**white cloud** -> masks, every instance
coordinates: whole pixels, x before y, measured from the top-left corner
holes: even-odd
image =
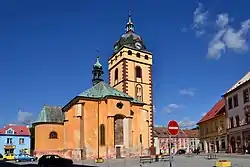
[[[21,124],[29,125],[30,124],[33,122],[33,114],[29,112],[18,111],[18,122]]]
[[[183,120],[179,121],[179,126],[182,128],[187,128],[192,127],[196,125],[196,122],[191,120],[188,118],[184,118]]]
[[[217,31],[213,38],[210,42],[208,46],[208,51],[207,55],[209,58],[218,59],[220,58],[222,54],[226,53],[227,50],[231,50],[237,53],[244,52],[248,50],[247,38],[248,32],[250,28],[250,19],[243,22],[242,23],[241,28],[237,29],[235,29],[228,24],[229,23],[229,19],[228,14],[219,14],[217,17],[216,23],[218,27]]]
[[[219,28],[223,28],[228,25],[229,21],[229,19],[228,14],[219,14],[217,17],[216,23]]]
[[[163,109],[163,111],[169,114],[181,108],[182,106],[182,105],[171,103],[173,104],[170,104]]]
[[[205,27],[208,17],[208,11],[206,11],[205,12],[204,7],[202,3],[198,3],[198,7],[195,10],[193,14],[193,25],[192,27],[195,32],[197,37],[198,37],[204,34],[205,32],[204,25]]]
[[[178,92],[182,95],[194,96],[195,94],[194,90],[195,92],[195,89],[191,88],[186,88],[181,90]]]
[[[218,60],[220,57],[228,51],[232,51],[236,53],[239,53],[248,51],[248,45],[247,40],[248,34],[250,27],[250,19],[248,19],[242,22],[241,26],[238,30],[230,25],[230,23],[234,20],[230,18],[228,13],[221,13],[217,15],[217,20],[213,21],[213,25],[215,25],[215,31],[212,33],[214,34],[212,38],[208,43],[207,57],[209,58]],[[198,36],[202,35],[206,32],[206,28],[209,28],[207,23],[209,22],[208,13],[208,11],[204,11],[204,7],[202,3],[199,3],[197,8],[195,10],[193,16],[193,27],[192,27],[196,34],[196,36]]]
[[[204,112],[200,115],[203,117],[208,113]]]
[[[154,104],[153,107],[153,112],[156,112],[156,108]]]

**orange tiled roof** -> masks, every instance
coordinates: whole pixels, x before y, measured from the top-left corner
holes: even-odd
[[[226,100],[223,99],[219,100],[207,114],[196,124],[199,124],[206,121],[213,119],[216,115],[222,111],[225,112],[225,101]]]
[[[195,138],[199,138],[199,130],[184,130],[184,132],[189,136],[187,137]]]

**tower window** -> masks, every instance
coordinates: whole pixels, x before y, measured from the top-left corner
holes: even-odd
[[[140,53],[138,53],[137,52],[136,57],[140,58]]]
[[[118,69],[116,67],[115,72],[115,80],[118,80]]]
[[[145,55],[145,59],[148,60],[148,55]]]
[[[136,72],[136,78],[142,78],[142,71],[141,67],[137,66],[135,70]]]
[[[130,50],[128,50],[128,55],[132,55],[132,51]]]
[[[106,125],[102,124],[100,126],[100,144],[101,146],[105,146],[105,126]]]

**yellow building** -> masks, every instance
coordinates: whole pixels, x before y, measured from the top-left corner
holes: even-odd
[[[152,54],[146,50],[144,43],[139,35],[135,34],[134,29],[134,25],[131,20],[131,16],[129,16],[129,20],[126,26],[126,31],[119,40],[115,43],[113,55],[109,58],[109,84],[105,83],[103,79],[103,68],[98,58],[93,67],[93,78],[92,80],[93,86],[82,93],[74,97],[63,107],[56,107],[44,106],[35,123],[35,152],[38,157],[44,154],[58,154],[62,156],[74,159],[97,158],[115,158],[137,156],[141,155],[155,154],[154,142],[152,133],[153,117],[152,84]]]
[[[200,136],[201,150],[207,153],[210,152],[225,152],[227,147],[227,124],[226,120],[227,120],[226,116],[225,107],[225,103],[224,99],[222,99],[216,103],[213,107],[197,124],[199,126],[200,130]]]

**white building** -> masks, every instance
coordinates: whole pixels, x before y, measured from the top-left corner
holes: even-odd
[[[229,151],[233,153],[240,152],[242,152],[247,149],[250,151],[250,101],[249,97],[250,89],[250,72],[248,72],[248,73],[227,91],[223,96],[225,98],[226,104],[226,112],[228,120],[228,135]]]

